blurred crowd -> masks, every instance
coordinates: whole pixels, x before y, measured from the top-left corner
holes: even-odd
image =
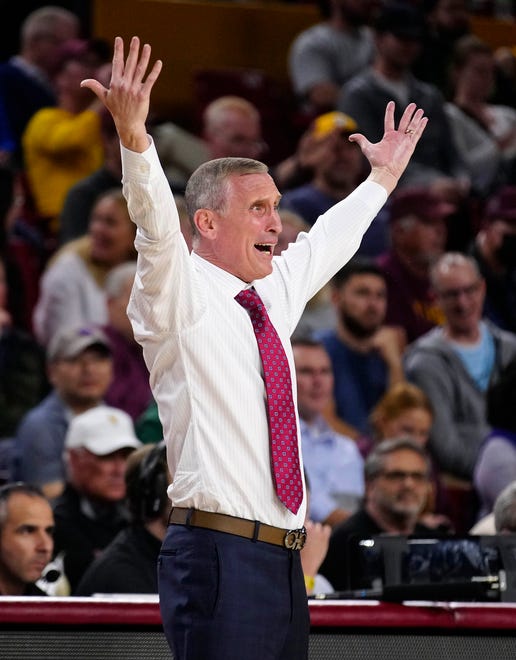
[[[374,143],[382,137],[385,103],[396,101],[396,120],[409,101],[423,108],[430,120],[399,186],[368,230],[356,254],[310,302],[292,338],[298,386],[298,407],[306,479],[310,494],[307,543],[302,552],[308,594],[367,587],[361,575],[358,541],[380,533],[431,536],[516,533],[516,43],[495,49],[472,32],[472,11],[510,19],[501,4],[449,0],[319,0],[320,21],[296,36],[284,64],[290,81],[283,106],[275,108],[269,80],[247,95],[242,71],[224,81],[224,95],[217,77],[195,112],[200,126],[184,126],[171,117],[150,122],[149,128],[177,201],[184,237],[191,248],[191,228],[182,195],[189,176],[205,160],[232,155],[265,161],[282,195],[279,212],[284,226],[275,255],[303,236],[320,215],[346,196],[368,175],[362,151],[348,136],[359,131]],[[113,122],[81,80],[93,77],[109,85],[112,46],[90,35],[85,2],[83,8],[42,5],[20,17],[17,45],[0,60],[0,425],[0,553],[0,595],[85,595],[120,592],[157,593],[155,564],[171,505],[167,495],[168,475],[159,414],[150,389],[149,374],[126,313],[136,270],[135,233],[122,192],[119,142]]]

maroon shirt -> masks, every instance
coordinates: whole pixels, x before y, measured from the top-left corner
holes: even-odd
[[[406,331],[408,343],[411,342],[437,325],[441,325],[444,321],[444,316],[436,301],[428,278],[421,278],[408,271],[396,255],[391,251],[379,256],[376,261],[385,274],[388,296],[387,312],[385,321],[386,325],[398,325],[403,327]]]
[[[144,411],[150,403],[152,396],[149,381],[149,373],[145,364],[141,346],[134,341],[130,342],[114,328],[110,326],[102,327],[110,341],[113,358],[113,380],[104,398],[105,402],[109,405],[120,408],[129,414],[135,421]]]

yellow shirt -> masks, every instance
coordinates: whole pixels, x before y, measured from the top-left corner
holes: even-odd
[[[88,109],[76,115],[56,107],[48,107],[40,110],[33,115],[26,128],[22,138],[25,167],[28,181],[38,215],[47,218],[57,218],[62,208],[66,194],[71,186],[81,179],[89,175],[101,166],[104,158],[99,115]]]

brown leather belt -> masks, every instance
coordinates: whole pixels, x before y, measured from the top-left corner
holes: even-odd
[[[228,533],[256,541],[261,541],[294,550],[301,550],[306,540],[306,529],[285,530],[262,523],[218,513],[210,512],[187,508],[174,507],[169,517],[169,524],[176,524],[203,528]]]

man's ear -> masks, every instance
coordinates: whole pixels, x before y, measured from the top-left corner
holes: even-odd
[[[218,228],[217,215],[213,210],[207,209],[198,209],[195,213],[193,220],[200,237],[210,240],[216,238]]]

